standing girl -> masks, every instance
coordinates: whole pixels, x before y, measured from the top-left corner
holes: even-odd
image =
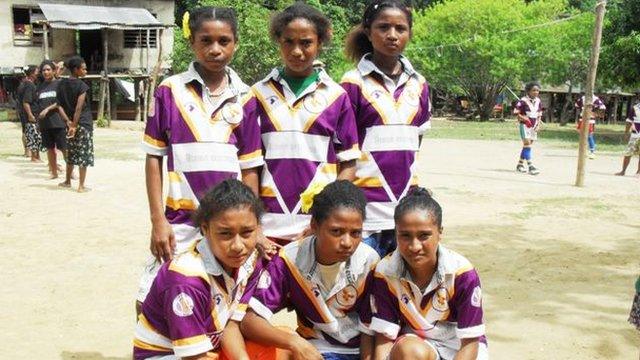
[[[261,359],[275,359],[275,349],[245,343],[236,321],[241,321],[246,307],[238,303],[243,294],[250,294],[252,289],[247,287],[247,281],[253,272],[260,273],[263,265],[262,258],[255,250],[262,207],[258,198],[247,186],[234,179],[228,179],[220,183],[204,196],[194,217],[195,223],[205,236],[198,243],[162,266],[142,307],[135,333],[134,348],[134,359],[229,359],[238,360]]]
[[[57,97],[57,101],[64,111],[65,117],[69,119],[68,139],[68,151],[65,181],[59,185],[63,187],[71,187],[71,178],[74,166],[80,167],[79,176],[78,192],[87,192],[89,189],[85,187],[85,183],[87,172],[87,168],[94,165],[93,126],[93,122],[89,104],[88,92],[89,86],[79,78],[84,77],[87,73],[85,61],[80,56],[75,56],[68,59],[65,65],[69,70],[72,75],[67,79],[62,79],[58,86]]]
[[[37,89],[35,84],[38,74],[38,67],[34,65],[30,65],[25,72],[26,77],[20,85],[17,91],[18,103],[22,115],[21,120],[23,127],[23,134],[25,141],[26,150],[30,153],[31,162],[40,162],[41,136],[39,129],[37,118],[36,104],[37,100]]]
[[[376,332],[375,343],[375,359],[456,360],[488,359],[482,305],[482,295],[478,273],[467,259],[439,244],[442,233],[442,209],[426,189],[416,188],[400,201],[394,214],[398,247],[391,255],[383,259],[376,265],[372,277],[370,309],[362,312],[362,321],[370,324],[370,329]]]
[[[410,188],[418,184],[415,162],[423,134],[430,128],[430,110],[429,87],[424,77],[416,72],[409,61],[402,53],[411,38],[412,14],[401,0],[375,0],[366,7],[362,23],[352,30],[347,39],[346,50],[348,57],[358,63],[357,68],[346,73],[341,83],[348,93],[355,113],[359,139],[363,154],[357,163],[355,184],[364,190],[368,201],[367,210],[368,216],[364,226],[366,243],[372,246],[382,257],[395,249],[393,209]]]
[[[515,105],[514,113],[517,117],[520,136],[523,144],[518,164],[516,170],[522,173],[526,173],[525,162],[527,163],[528,169],[528,173],[532,175],[539,175],[539,170],[533,165],[532,158],[532,151],[531,147],[533,142],[537,140],[537,132],[542,123],[542,117],[543,107],[539,97],[540,85],[535,82],[531,82],[525,85],[526,96],[522,97]]]
[[[278,45],[284,66],[273,70],[266,78],[252,86],[253,95],[246,108],[245,118],[252,122],[260,121],[265,160],[265,166],[262,171],[260,195],[267,209],[263,222],[265,235],[282,243],[301,238],[309,223],[309,216],[302,213],[300,194],[317,183],[325,184],[337,179],[353,179],[354,162],[360,155],[352,109],[345,91],[321,69],[314,69],[314,61],[319,54],[321,47],[329,41],[331,36],[331,26],[329,20],[316,9],[301,2],[297,2],[272,18],[270,32],[273,39]]]
[[[44,60],[40,66],[40,73],[43,80],[37,87],[37,102],[39,111],[38,118],[41,122],[42,138],[43,145],[47,150],[47,155],[51,179],[58,179],[58,170],[56,149],[65,152],[66,150],[66,123],[60,115],[60,108],[57,103],[57,93],[59,81],[55,79],[55,73],[56,67],[53,61],[49,60]]]
[[[195,57],[187,71],[170,77],[162,82],[155,93],[155,111],[148,119],[142,146],[147,155],[145,169],[148,199],[152,225],[150,248],[153,257],[149,259],[140,284],[138,301],[143,302],[162,261],[169,261],[174,254],[186,250],[202,236],[191,218],[201,199],[208,190],[225,179],[233,178],[242,179],[257,195],[258,187],[257,168],[263,164],[259,129],[256,119],[243,120],[243,98],[250,89],[228,65],[231,61],[237,46],[237,20],[234,10],[228,8],[200,7],[183,17],[183,33],[188,38]],[[167,163],[169,190],[165,205],[162,200],[163,178],[163,161],[166,156]]]
[[[250,308],[241,324],[242,333],[246,338],[265,345],[271,345],[290,351],[295,359],[332,359],[357,360],[372,352],[371,336],[361,336],[361,332],[369,333],[367,329],[358,322],[358,310],[368,302],[365,280],[372,267],[380,259],[375,251],[361,242],[362,226],[365,215],[366,200],[361,190],[347,180],[339,180],[328,185],[318,194],[312,197],[310,226],[315,235],[286,245],[269,263],[262,274],[254,273],[251,283],[258,282],[249,300],[247,295],[242,301],[248,302]],[[272,326],[269,321],[273,314],[285,308],[295,309],[298,321],[297,335]]]
[[[595,137],[595,130],[596,118],[599,117],[603,118],[606,110],[606,106],[602,100],[594,94],[592,100],[592,109],[589,120],[588,139],[589,152],[588,155],[589,159],[595,159],[596,144]],[[583,119],[582,119],[585,101],[584,93],[576,102],[574,105],[578,113],[578,117],[576,126],[579,133],[583,123]]]

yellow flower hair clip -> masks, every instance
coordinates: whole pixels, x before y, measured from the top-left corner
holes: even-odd
[[[314,182],[300,195],[301,201],[301,209],[303,213],[308,213],[313,205],[314,199],[317,194],[318,194],[326,187],[327,183],[318,182]]]
[[[189,39],[191,36],[191,32],[189,26],[189,20],[190,16],[188,11],[186,11],[183,16],[182,23],[182,29],[183,35],[185,39]]]

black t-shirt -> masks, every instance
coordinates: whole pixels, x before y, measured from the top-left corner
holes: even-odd
[[[85,82],[77,78],[66,78],[59,81],[57,93],[57,102],[62,107],[69,118],[69,120],[73,121],[73,117],[79,96],[88,91],[89,87]],[[88,105],[90,97],[86,96],[84,104],[81,111],[79,125],[91,130],[93,129],[93,122],[91,113]]]
[[[32,108],[32,112],[34,116],[37,116],[33,109],[33,105],[36,98],[36,86],[32,81],[24,80],[20,84],[17,90],[16,95],[17,105],[18,109],[18,113],[22,122],[28,122],[28,117],[23,107],[23,103],[29,103]]]
[[[38,98],[37,103],[37,111],[40,112],[50,105],[57,103],[57,92],[59,81],[54,79],[53,81],[40,83],[37,87],[37,94]],[[64,122],[56,108],[47,113],[46,117],[42,119],[40,124],[43,129],[54,128],[64,128],[65,126]]]

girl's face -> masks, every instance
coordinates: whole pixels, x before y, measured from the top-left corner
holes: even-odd
[[[248,206],[238,208],[229,209],[215,216],[200,227],[207,240],[210,248],[213,254],[218,260],[228,274],[232,274],[238,268],[242,266],[255,249],[259,225],[255,215]]]
[[[328,217],[319,223],[313,219],[311,221],[311,228],[317,236],[316,252],[317,261],[324,265],[330,265],[339,262],[346,261],[354,253],[362,238],[363,217],[359,211],[349,208],[337,208],[332,211]]]
[[[224,71],[226,67],[232,59],[236,49],[236,39],[230,24],[226,22],[218,20],[211,20],[203,22],[198,30],[193,33],[191,40],[191,47],[195,55],[197,61],[206,71],[214,73]]]
[[[530,98],[535,98],[539,96],[540,88],[537,86],[533,86],[531,90],[529,90],[528,94]]]
[[[313,70],[313,63],[319,53],[321,45],[319,41],[315,26],[308,20],[301,18],[297,18],[287,24],[278,40],[280,54],[285,66],[285,70],[287,75],[295,77],[306,77],[312,74]]]
[[[379,13],[375,20],[372,23],[370,29],[367,29],[367,35],[372,44],[375,53],[390,57],[398,57],[404,50],[411,37],[411,29],[406,15],[402,10],[395,8],[387,8]]]
[[[43,77],[46,81],[50,81],[52,80],[54,76],[54,72],[50,65],[44,65],[42,68],[42,72],[41,72]]]
[[[397,247],[403,258],[410,267],[415,270],[423,270],[429,268],[435,268],[437,261],[437,250],[442,232],[442,228],[437,225],[431,213],[424,210],[414,210],[403,215],[396,224]]]
[[[82,62],[84,63],[81,63],[80,67],[77,68],[73,70],[74,77],[81,78],[87,75],[87,70],[86,63]]]

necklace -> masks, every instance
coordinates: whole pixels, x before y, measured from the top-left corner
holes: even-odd
[[[217,88],[215,92],[211,91],[207,85],[206,89],[207,95],[212,98],[219,97],[224,93],[228,85],[228,75],[227,77],[225,73],[223,80]]]
[[[307,280],[311,281],[311,280],[317,269],[318,263],[317,258],[315,255],[315,249],[317,237],[314,236],[312,245],[314,250],[314,261],[312,266],[306,276]],[[349,258],[346,262],[345,267],[345,271],[347,279],[348,282],[351,287],[355,284],[355,280],[351,271],[351,264],[350,262],[351,258]]]

